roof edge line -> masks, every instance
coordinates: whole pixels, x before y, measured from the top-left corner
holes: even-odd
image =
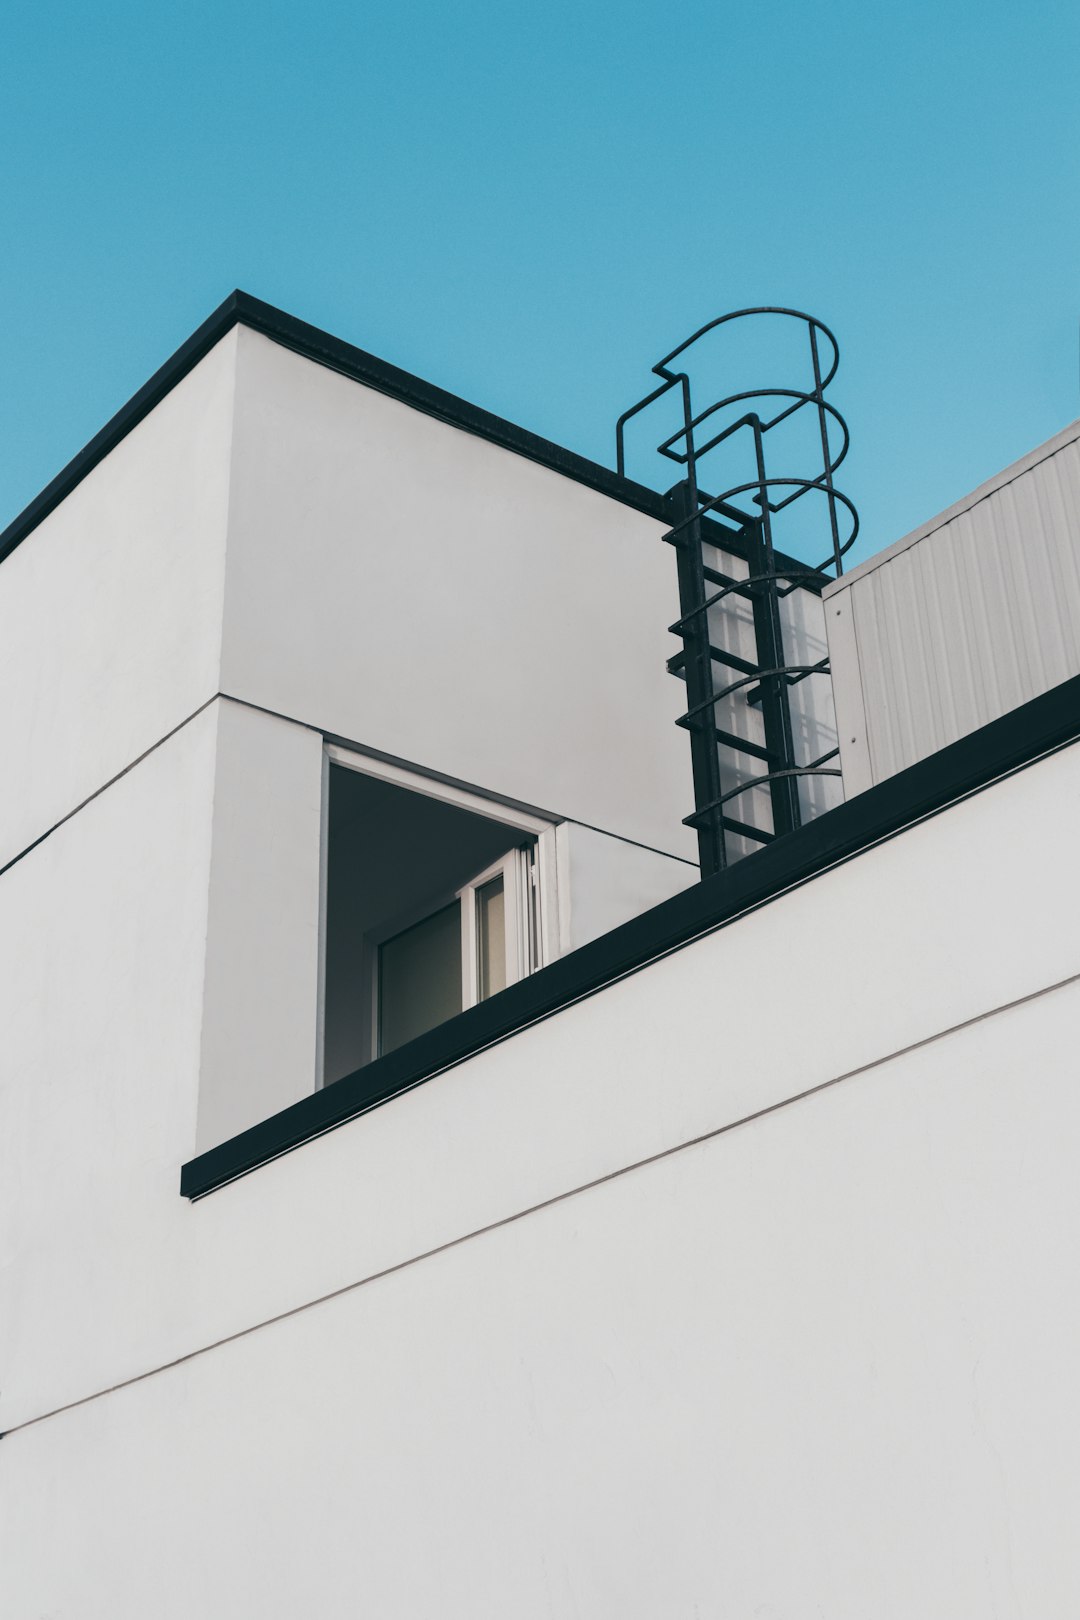
[[[537,462],[662,521],[669,520],[665,496],[583,456],[495,414],[325,331],[241,291],[237,293],[239,322],[306,357],[442,421]]]
[[[12,521],[0,534],[0,563],[4,560],[66,497],[99,462],[115,448],[240,320],[240,302],[245,295],[234,291],[214,311]]]
[[[382,1057],[290,1105],[188,1161],[181,1167],[180,1194],[196,1200],[404,1093],[627,976],[782,897],[1060,749],[1080,742],[1080,676],[1074,676],[868,789],[717,874],[704,879]]]
[[[937,514],[872,554],[827,585],[822,593],[826,600],[948,527],[983,503],[1069,448],[1080,438],[1080,417],[1047,440],[1013,461]]]
[[[238,289],[233,291],[16,517],[0,533],[1,563],[199,362],[238,323],[322,365],[456,427],[538,463],[665,523],[668,519],[667,499],[661,494],[488,411]]]

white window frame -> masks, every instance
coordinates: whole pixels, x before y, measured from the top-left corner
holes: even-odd
[[[508,986],[560,955],[560,926],[556,821],[457,784],[430,777],[414,769],[329,742],[325,746],[319,1010],[320,1032],[318,1085],[323,1085],[321,1033],[325,1018],[325,980],[326,876],[328,845],[329,765],[337,765],[423,795],[516,829],[536,841],[529,847],[515,847],[456,892],[443,894],[416,911],[398,916],[364,939],[365,972],[370,992],[370,1062],[379,1056],[379,945],[458,899],[461,904],[462,940],[462,1007],[474,1006],[478,1000],[476,920],[476,891],[496,876],[503,876]]]
[[[536,869],[535,848],[519,847],[513,849],[467,883],[458,893],[461,906],[462,941],[462,1003],[465,1008],[478,1004],[480,959],[477,923],[478,891],[500,876],[503,883],[505,950],[504,973],[507,988],[529,974],[535,967],[535,940],[538,905],[533,877]]]

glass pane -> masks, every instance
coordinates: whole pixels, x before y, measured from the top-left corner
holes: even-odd
[[[460,902],[455,902],[382,944],[379,950],[379,1050],[383,1055],[462,1011]]]
[[[483,1000],[506,987],[505,911],[503,877],[499,876],[476,890],[479,999]]]

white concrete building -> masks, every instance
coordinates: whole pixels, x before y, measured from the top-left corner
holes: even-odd
[[[1000,480],[1024,526],[1014,547],[995,487],[963,519],[998,523],[992,545],[967,535],[956,589],[983,602],[1004,555],[1012,572],[982,653],[958,660],[941,571],[956,513],[844,578],[787,597],[785,629],[810,661],[829,637],[846,792],[803,802],[807,823],[705,880],[686,818],[695,802],[681,684],[666,671],[680,599],[664,499],[237,293],[0,539],[0,1028],[0,1612],[17,1620],[145,1620],[150,1617],[709,1617],[1070,1620],[1080,1611],[1080,1435],[1073,1389],[1080,1335],[1068,1264],[1080,1225],[1078,1142],[1080,703],[1080,500],[1054,464],[1056,499],[1040,499],[1051,446]],[[862,593],[916,551],[927,558],[917,623],[900,605],[870,660]],[[930,665],[950,729],[888,752],[887,707]],[[983,712],[956,694],[984,691],[1005,620],[1013,665],[1030,673]],[[818,744],[833,726],[829,700],[799,696]],[[709,540],[734,573],[749,568],[734,530]],[[1058,606],[1048,653],[1043,575]]]

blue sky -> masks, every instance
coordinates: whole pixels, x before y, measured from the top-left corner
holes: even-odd
[[[649,366],[701,321],[746,303],[793,304],[818,314],[840,337],[843,359],[833,393],[853,432],[844,482],[863,514],[862,556],[890,542],[1080,414],[1080,7],[1070,0],[1027,6],[981,3],[700,4],[481,3],[148,5],[7,0],[0,23],[0,526],[12,517],[236,285],[578,451],[610,463],[615,416],[649,387]]]

